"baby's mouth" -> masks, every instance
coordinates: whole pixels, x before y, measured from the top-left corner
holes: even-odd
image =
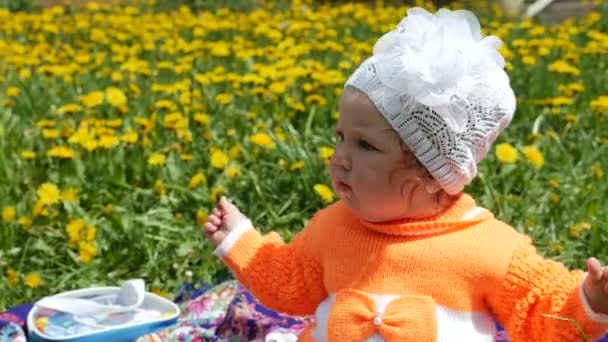
[[[352,192],[352,187],[344,182],[339,180],[336,180],[334,186],[335,189],[337,194],[342,197],[343,196],[347,196],[351,194]]]

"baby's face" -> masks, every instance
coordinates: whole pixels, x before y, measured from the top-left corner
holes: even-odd
[[[411,217],[417,217],[417,213],[427,205],[428,195],[420,179],[420,170],[413,155],[402,150],[398,135],[378,111],[366,95],[347,87],[341,97],[339,107],[340,117],[335,128],[338,139],[330,165],[330,174],[333,188],[337,195],[362,219],[372,222],[379,222]]]

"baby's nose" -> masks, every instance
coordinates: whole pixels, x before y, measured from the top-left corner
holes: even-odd
[[[350,158],[342,153],[338,153],[338,151],[336,151],[332,157],[331,160],[331,164],[335,166],[340,167],[344,169],[349,170],[351,169],[351,162]]]

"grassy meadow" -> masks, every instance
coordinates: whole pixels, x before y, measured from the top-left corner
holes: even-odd
[[[171,297],[182,283],[192,281],[214,282],[230,277],[199,230],[221,193],[232,198],[261,230],[279,230],[287,240],[305,225],[312,213],[337,199],[330,188],[326,166],[333,151],[337,103],[345,79],[371,52],[376,38],[395,27],[407,10],[383,2],[315,4],[310,1],[295,0],[290,3],[265,1],[253,9],[163,6],[147,0],[121,6],[94,2],[79,8],[57,7],[21,12],[0,9],[0,309],[65,290],[96,285],[115,285],[130,277],[142,277],[153,291]],[[608,263],[608,36],[608,5],[577,21],[569,20],[556,26],[544,26],[533,20],[506,18],[499,7],[477,3],[454,4],[454,8],[472,8],[479,16],[486,34],[501,36],[508,71],[519,105],[511,126],[505,130],[479,168],[479,176],[465,189],[500,218],[533,238],[542,254],[575,267],[583,267],[586,256],[597,256]]]

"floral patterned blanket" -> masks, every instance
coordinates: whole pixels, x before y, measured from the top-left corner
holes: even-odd
[[[263,306],[246,290],[235,281],[227,281],[214,286],[209,286],[202,284],[188,284],[182,287],[177,296],[175,301],[180,304],[182,312],[177,324],[156,333],[140,337],[136,342],[172,342],[239,341],[288,342],[295,342],[300,332],[313,321],[313,317],[294,317],[278,313]],[[12,308],[6,312],[0,314],[0,342],[26,342],[25,319],[32,305],[27,304]],[[497,324],[498,331],[496,342],[507,342],[508,338],[502,328]],[[607,337],[597,342],[608,342]]]

